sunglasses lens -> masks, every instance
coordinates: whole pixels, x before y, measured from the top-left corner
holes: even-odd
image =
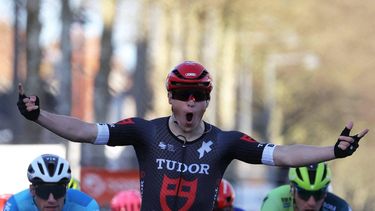
[[[320,200],[324,197],[327,190],[327,188],[323,188],[316,191],[308,191],[298,187],[296,187],[298,195],[300,198],[306,201],[312,196],[313,196],[316,201]]]
[[[54,185],[47,184],[49,185],[40,185],[36,186],[36,195],[41,198],[45,200],[47,200],[48,199],[50,194],[52,193],[55,199],[58,199],[62,197],[66,194],[66,187],[65,185],[57,184],[59,185],[53,184]]]
[[[209,95],[207,92],[199,90],[175,90],[173,91],[172,92],[172,98],[177,100],[186,101],[193,99],[198,102],[200,101],[204,101],[209,99]]]

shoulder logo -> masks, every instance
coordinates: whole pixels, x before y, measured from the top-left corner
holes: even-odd
[[[132,118],[126,118],[128,119],[124,119],[118,122],[117,123],[117,124],[121,124],[125,125],[130,124],[134,124],[134,122]]]
[[[256,142],[254,139],[249,136],[245,134],[239,139],[249,142]]]

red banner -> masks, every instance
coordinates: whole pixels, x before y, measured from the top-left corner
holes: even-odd
[[[118,170],[116,171],[99,168],[81,168],[81,190],[96,199],[100,206],[105,207],[109,207],[112,197],[117,193],[123,190],[131,189],[135,189],[139,190],[139,172],[136,170]]]

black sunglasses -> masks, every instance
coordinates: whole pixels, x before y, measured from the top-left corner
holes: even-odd
[[[297,186],[295,186],[295,188],[299,197],[305,201],[307,201],[312,195],[316,201],[322,200],[327,192],[327,187],[325,187],[321,189],[314,191],[308,191]]]
[[[50,194],[52,193],[55,199],[58,199],[64,197],[66,193],[67,189],[65,184],[43,184],[41,185],[36,185],[35,188],[35,192],[37,196],[45,200],[48,200]]]
[[[172,93],[172,99],[183,101],[188,101],[192,99],[197,102],[201,101],[205,101],[210,99],[210,96],[208,92],[203,90],[194,90],[186,89],[183,89],[179,90],[173,90]]]

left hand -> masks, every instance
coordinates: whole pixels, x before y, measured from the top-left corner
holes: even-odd
[[[336,158],[343,158],[352,155],[356,150],[358,148],[360,139],[366,135],[368,133],[369,129],[365,129],[356,135],[350,136],[350,132],[353,127],[353,123],[349,122],[341,133],[334,147],[334,153]]]

